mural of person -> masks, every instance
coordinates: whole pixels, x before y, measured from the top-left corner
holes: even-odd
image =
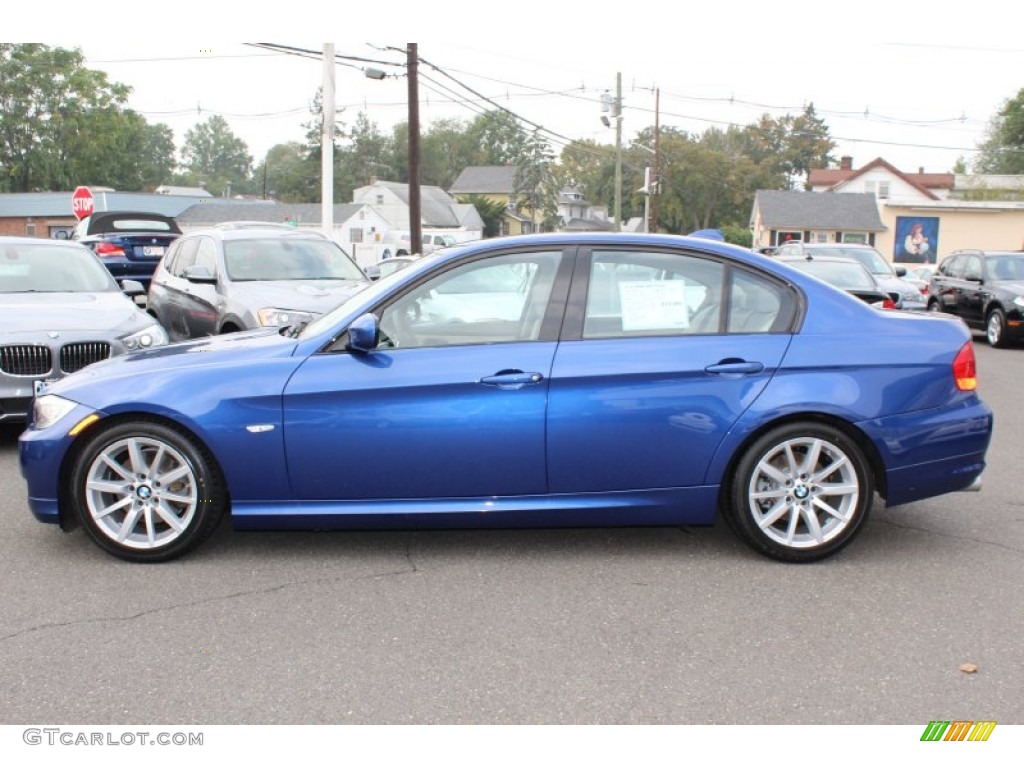
[[[925,263],[931,261],[931,245],[928,238],[924,233],[922,223],[916,223],[912,225],[910,233],[906,237],[904,241],[904,260],[910,262]]]

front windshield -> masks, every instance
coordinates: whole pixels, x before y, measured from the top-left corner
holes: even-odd
[[[365,275],[337,244],[328,240],[273,237],[227,241],[224,246],[224,255],[226,271],[229,278],[234,281],[322,280],[351,280],[366,281]]]
[[[89,250],[83,247],[44,241],[38,244],[5,244],[0,251],[0,293],[34,293],[38,292],[90,293],[119,290],[117,285],[107,270]]]

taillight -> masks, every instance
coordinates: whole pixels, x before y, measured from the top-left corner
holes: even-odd
[[[974,391],[977,387],[976,361],[972,342],[968,341],[960,350],[953,362],[952,369],[955,382],[958,389],[962,391]]]
[[[115,244],[103,242],[96,244],[95,253],[102,258],[107,257],[124,256],[125,254],[123,248]]]
[[[880,308],[885,309],[893,310],[897,309],[897,305],[895,303],[891,298],[886,298],[882,303]]]

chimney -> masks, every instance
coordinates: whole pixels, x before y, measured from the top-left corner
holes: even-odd
[[[840,163],[840,170],[844,170],[847,171],[852,170],[852,164],[853,160],[852,156],[842,156]]]
[[[372,174],[369,178],[369,186],[372,186],[376,184],[378,180],[376,176]]]

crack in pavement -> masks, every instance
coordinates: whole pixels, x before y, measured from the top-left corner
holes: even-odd
[[[912,525],[898,523],[891,520],[875,518],[875,522],[892,526],[900,529],[917,531],[934,535],[940,537],[972,542],[980,544],[987,545],[1003,549],[1020,554],[1024,553],[1024,549],[999,542],[966,536],[960,536],[931,529]]]
[[[219,602],[224,602],[252,596],[270,594],[295,587],[311,586],[353,581],[388,578],[418,573],[420,570],[413,559],[410,546],[406,545],[404,555],[408,568],[372,573],[354,577],[345,577],[321,578],[287,582],[257,589],[241,591],[233,593],[143,610],[127,616],[109,616],[79,619],[62,622],[49,622],[30,627],[5,635],[0,635],[0,643],[40,631],[109,622],[131,622],[147,616]]]

